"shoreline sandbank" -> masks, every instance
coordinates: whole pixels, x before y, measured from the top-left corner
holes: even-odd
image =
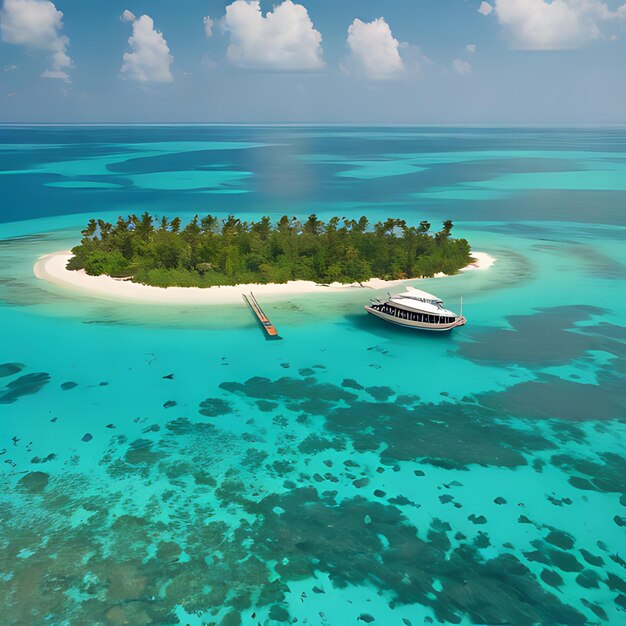
[[[72,256],[71,251],[65,250],[41,256],[34,265],[33,271],[37,278],[84,295],[112,300],[149,304],[169,304],[208,305],[240,303],[243,295],[252,291],[259,296],[291,296],[303,294],[321,294],[340,291],[381,289],[413,282],[417,279],[387,281],[379,279],[372,279],[362,283],[322,285],[313,281],[292,281],[282,284],[244,284],[233,286],[220,286],[204,288],[196,287],[157,287],[132,282],[128,280],[113,278],[107,275],[91,276],[80,270],[69,270],[65,267]],[[473,252],[472,257],[476,260],[459,271],[485,270],[492,266],[495,261],[494,257],[484,252]],[[435,278],[447,276],[438,273]]]

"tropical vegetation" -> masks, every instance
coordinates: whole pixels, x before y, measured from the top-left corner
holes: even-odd
[[[92,218],[83,231],[81,243],[72,250],[74,255],[68,264],[68,270],[84,269],[87,274],[126,277],[135,282],[158,286],[194,286],[203,287],[249,283],[284,283],[291,280],[309,280],[321,283],[339,282],[344,283],[361,282],[374,277],[386,279],[404,279],[433,275],[439,272],[453,273],[471,262],[470,246],[466,240],[451,238],[452,221],[446,220],[439,231],[431,232],[431,226],[426,220],[413,227],[400,219],[389,219],[371,225],[365,215],[357,220],[334,217],[325,222],[313,214],[304,222],[283,215],[275,224],[266,216],[257,221],[244,221],[231,215],[223,220],[211,215],[201,218],[197,216],[184,225],[179,217],[158,219],[147,212],[139,216],[120,217],[115,224]]]

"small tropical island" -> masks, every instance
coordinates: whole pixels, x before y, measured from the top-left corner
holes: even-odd
[[[361,283],[374,278],[390,281],[454,274],[473,261],[469,242],[451,237],[453,222],[446,220],[439,231],[431,232],[431,224],[425,220],[412,227],[405,220],[392,218],[371,225],[365,215],[358,220],[334,217],[325,222],[312,213],[304,223],[284,215],[275,223],[266,216],[257,221],[244,221],[231,215],[223,220],[209,214],[204,218],[195,217],[185,225],[180,218],[157,218],[146,212],[139,216],[120,217],[115,224],[92,218],[82,232],[82,242],[71,250],[72,255],[66,266],[68,270],[83,270],[89,276],[107,276],[155,287],[208,287],[247,284],[281,284],[293,281],[312,281],[318,284],[338,283],[342,284]]]

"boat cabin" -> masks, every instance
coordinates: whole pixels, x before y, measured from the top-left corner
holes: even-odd
[[[414,288],[408,287],[406,292],[397,295],[391,296],[385,301],[374,299],[369,306],[365,307],[367,311],[375,316],[398,325],[425,330],[439,330],[444,331],[465,324],[466,321],[464,317],[444,308],[442,300],[431,294]]]

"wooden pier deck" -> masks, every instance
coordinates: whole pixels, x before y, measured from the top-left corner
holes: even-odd
[[[243,298],[250,307],[268,336],[273,337],[278,337],[278,332],[267,316],[266,316],[252,292],[248,295],[243,294]]]

